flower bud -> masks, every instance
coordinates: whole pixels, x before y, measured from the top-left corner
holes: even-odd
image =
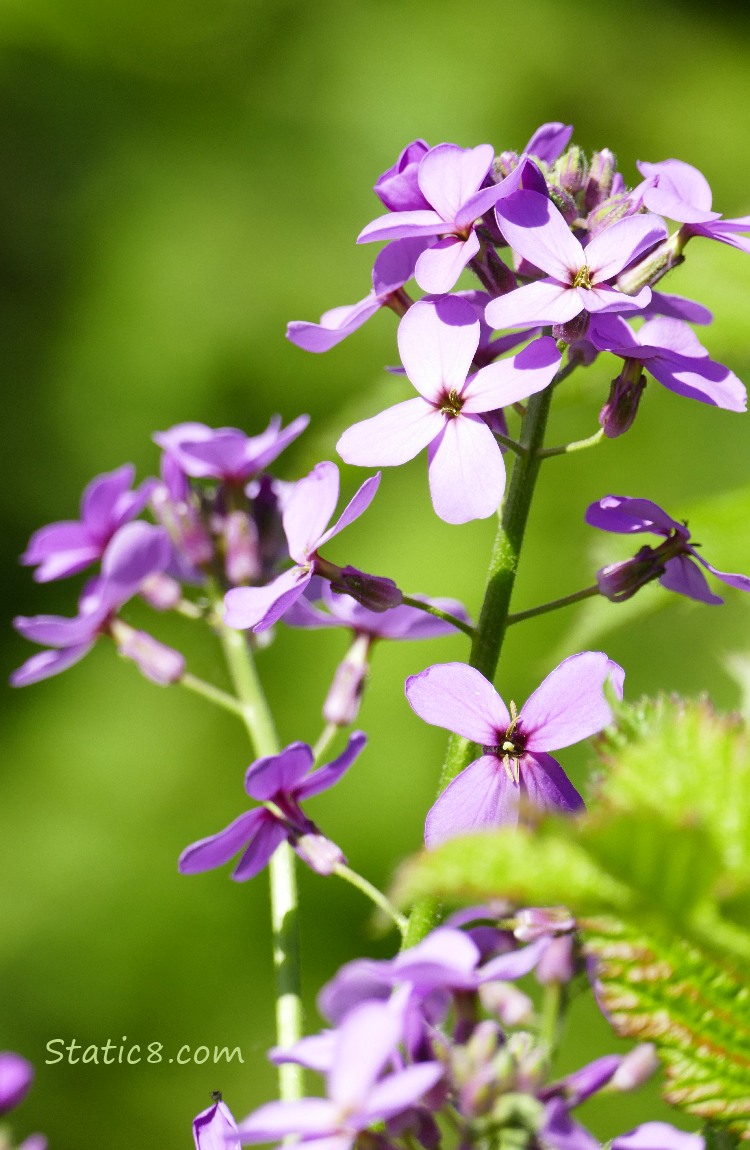
[[[586,183],[584,197],[584,204],[586,209],[589,213],[611,195],[616,168],[616,157],[612,151],[606,148],[593,154],[590,169]]]
[[[348,594],[368,609],[378,612],[382,612],[398,606],[403,602],[403,594],[392,579],[364,573],[355,568],[349,566],[338,570],[338,575],[330,583],[334,592]]]
[[[12,1052],[1,1052],[0,1057],[0,1114],[4,1114],[17,1106],[22,1102],[31,1086],[34,1075],[34,1069],[28,1061],[19,1055]]]
[[[194,506],[186,501],[176,501],[171,498],[166,486],[160,484],[152,491],[151,504],[155,517],[167,531],[179,553],[193,566],[198,568],[211,562],[213,555],[213,543]]]
[[[579,216],[578,206],[573,198],[566,190],[555,184],[548,185],[548,194],[551,201],[558,209],[568,224],[572,224]]]
[[[627,1092],[634,1090],[646,1083],[660,1067],[660,1061],[654,1045],[650,1043],[642,1043],[626,1054],[614,1074],[609,1084],[611,1089],[618,1091]]]
[[[418,184],[418,174],[420,161],[430,148],[424,140],[419,139],[409,144],[401,153],[396,163],[379,177],[374,186],[374,191],[386,208],[392,211],[416,210],[430,208]]]
[[[222,1147],[226,1150],[241,1150],[241,1145],[234,1119],[228,1108],[218,1094],[218,1100],[210,1107],[199,1114],[193,1121],[193,1134],[196,1150],[218,1150]]]
[[[574,145],[557,160],[554,169],[554,176],[561,189],[573,197],[585,186],[588,175],[588,163],[584,153],[580,147]]]
[[[534,907],[521,909],[515,914],[516,926],[513,933],[519,941],[532,942],[545,935],[549,934],[566,933],[575,929],[575,921],[566,907]]]
[[[588,331],[590,322],[590,313],[583,311],[571,320],[561,324],[553,324],[552,329],[552,336],[558,343],[558,348],[561,341],[565,345],[570,345],[584,339]]]
[[[599,204],[587,217],[587,229],[590,237],[600,234],[615,223],[637,212],[637,205],[628,193],[622,192],[610,196]]]
[[[230,584],[234,586],[257,582],[262,573],[258,550],[258,531],[255,523],[244,510],[234,510],[225,517],[223,525],[225,573]]]
[[[362,633],[356,637],[345,657],[337,668],[323,707],[323,715],[328,723],[344,727],[354,722],[358,713],[366,680],[369,650],[372,642],[371,636]]]
[[[291,840],[293,848],[302,860],[314,871],[323,876],[328,876],[332,874],[338,864],[345,863],[345,857],[339,847],[324,836],[317,832],[310,832],[296,836]]]
[[[657,550],[645,545],[632,558],[606,566],[597,572],[597,583],[600,593],[611,601],[620,602],[630,598],[644,585],[662,575],[665,569],[662,557]]]
[[[641,397],[646,385],[646,378],[640,362],[634,359],[625,360],[621,373],[612,381],[609,396],[599,415],[599,422],[608,438],[615,438],[625,433],[632,425],[636,416]]]
[[[653,286],[671,269],[683,262],[682,250],[689,237],[684,228],[680,230],[658,244],[618,276],[615,282],[618,289],[627,295],[634,295],[645,286]]]
[[[568,935],[552,939],[539,960],[535,971],[537,979],[543,986],[552,983],[567,983],[572,979],[575,971],[574,941],[572,935]]]
[[[511,151],[504,151],[497,156],[494,160],[491,169],[491,174],[495,183],[499,183],[514,171],[519,162],[519,158],[518,153]]]
[[[182,596],[182,590],[179,582],[164,573],[155,573],[146,577],[139,589],[139,595],[152,607],[156,610],[163,611],[172,610],[180,603]]]
[[[492,981],[481,986],[479,991],[480,999],[485,1010],[497,1016],[502,1024],[506,1026],[526,1026],[532,1022],[534,1015],[534,1008],[532,1000],[512,983],[497,981]]]
[[[145,676],[159,685],[171,685],[178,682],[185,673],[185,657],[175,650],[163,644],[150,635],[142,631],[136,630],[118,619],[113,621],[110,628],[118,650],[121,655],[134,661]]]

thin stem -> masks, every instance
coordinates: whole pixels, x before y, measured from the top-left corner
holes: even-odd
[[[526,610],[508,615],[506,625],[510,626],[514,624],[558,609],[584,600],[600,593],[598,585],[594,585],[572,594]]]
[[[392,920],[403,937],[408,925],[408,920],[396,910],[384,894],[365,878],[345,865],[340,863],[335,868],[334,873],[358,889]]]
[[[470,638],[474,639],[476,635],[476,629],[466,622],[434,605],[418,599],[407,596],[403,596],[403,604],[420,610],[430,614],[448,623],[467,634]]]
[[[314,760],[316,764],[321,760],[336,736],[340,728],[337,724],[328,722],[313,748]]]
[[[494,436],[499,444],[506,447],[517,455],[525,455],[527,450],[526,448],[516,441],[509,437],[495,431]]]
[[[205,617],[205,612],[200,605],[183,598],[175,605],[174,610],[185,617],[196,620],[201,620]]]
[[[550,1062],[554,1059],[561,1035],[562,1026],[566,1003],[566,994],[564,985],[558,981],[550,981],[544,987],[539,1028],[540,1037],[544,1040],[549,1052]]]
[[[245,716],[243,704],[238,701],[234,696],[211,684],[189,673],[185,673],[179,681],[180,685],[238,716],[244,722]]]
[[[570,442],[566,444],[554,447],[538,450],[538,457],[542,459],[562,455],[569,454],[598,445],[605,438],[605,431],[601,427],[597,432],[587,438]]]
[[[302,1016],[298,901],[294,854],[289,844],[283,841],[272,855],[269,865],[274,967],[276,976],[276,1028],[278,1044],[283,1047],[291,1046],[302,1037]],[[271,713],[258,676],[250,647],[244,634],[226,627],[219,619],[217,624],[218,633],[233,683],[242,707],[242,715],[256,754],[263,756],[279,753],[280,744]],[[303,1096],[303,1072],[300,1064],[284,1063],[278,1067],[280,1098],[285,1101],[293,1101]]]

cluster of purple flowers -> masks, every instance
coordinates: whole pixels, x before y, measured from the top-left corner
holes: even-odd
[[[198,1150],[214,1146],[206,1137],[206,1115],[232,1146],[280,1142],[290,1136],[311,1150],[348,1150],[356,1144],[392,1150],[404,1145],[438,1150],[446,1120],[457,1133],[459,1146],[489,1143],[545,1150],[599,1150],[599,1142],[570,1112],[599,1090],[631,1091],[648,1079],[659,1066],[652,1047],[641,1045],[626,1055],[607,1055],[561,1078],[553,1078],[549,1042],[541,1033],[532,998],[515,981],[533,972],[538,983],[562,985],[584,975],[571,919],[553,910],[530,909],[513,914],[509,906],[466,910],[391,961],[356,960],[345,965],[320,993],[317,1005],[332,1027],[303,1039],[292,1048],[271,1050],[272,1062],[295,1062],[325,1077],[325,1096],[264,1104],[236,1126],[226,1108],[206,1111],[196,1119],[195,1137]],[[611,1150],[702,1150],[704,1139],[652,1121],[614,1139]]]

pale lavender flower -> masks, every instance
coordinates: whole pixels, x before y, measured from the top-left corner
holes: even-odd
[[[116,533],[104,552],[100,575],[88,585],[80,599],[78,615],[73,618],[55,616],[17,617],[13,625],[26,639],[53,649],[35,654],[13,673],[10,680],[13,686],[24,686],[59,673],[81,660],[92,648],[100,635],[111,632],[119,647],[119,640],[114,631],[117,613],[123,605],[137,593],[146,579],[166,568],[171,558],[171,547],[164,529],[141,522],[128,523]],[[160,683],[176,682],[185,670],[182,655],[158,644],[160,653],[152,647],[157,642],[126,627],[120,634],[128,649],[121,652],[136,661],[145,674]]]
[[[701,171],[681,160],[669,159],[658,163],[638,162],[638,168],[645,179],[632,192],[634,198],[639,196],[644,204],[652,211],[684,224],[681,234],[685,240],[691,236],[701,235],[727,244],[750,254],[750,239],[741,238],[742,233],[750,233],[750,215],[729,220],[722,218],[722,214],[712,210],[712,194],[710,186]]]
[[[624,671],[601,651],[576,654],[563,661],[542,683],[518,712],[512,703],[510,712],[492,685],[478,670],[461,663],[438,664],[406,680],[406,695],[411,706],[423,720],[452,731],[481,745],[484,753],[453,780],[428,813],[424,838],[429,848],[461,832],[518,822],[520,800],[546,810],[580,811],[585,804],[557,762],[547,751],[567,747],[597,732],[612,721],[612,712],[603,692],[607,680],[621,698]]]
[[[397,465],[407,462],[429,445],[429,475],[431,495],[436,513],[449,524],[490,517],[500,504],[505,486],[505,467],[501,452],[482,415],[521,400],[550,385],[562,358],[550,336],[537,339],[514,357],[495,362],[469,375],[479,341],[480,324],[470,303],[460,297],[449,297],[416,303],[402,319],[398,332],[399,351],[408,377],[420,394],[346,430],[336,446],[345,462],[366,466],[374,464]]]
[[[701,1135],[688,1133],[677,1129],[669,1124],[661,1122],[649,1122],[641,1125],[630,1132],[615,1138],[611,1145],[611,1150],[704,1150],[705,1140]]]
[[[288,324],[286,336],[292,343],[306,351],[318,353],[331,349],[360,327],[381,308],[395,302],[400,311],[409,304],[400,289],[413,277],[416,260],[425,248],[428,241],[423,238],[396,240],[381,251],[375,261],[372,273],[373,288],[366,297],[355,304],[336,307],[324,313],[318,324],[302,321],[294,321]]]
[[[0,1115],[7,1113],[19,1105],[26,1096],[31,1086],[34,1075],[34,1068],[25,1058],[13,1052],[0,1052]]]
[[[314,760],[313,750],[302,742],[292,743],[278,754],[264,757],[251,764],[246,773],[245,788],[249,796],[268,805],[257,807],[243,814],[223,830],[186,848],[179,859],[179,871],[184,874],[199,873],[222,865],[242,850],[241,858],[232,875],[235,880],[244,881],[254,876],[265,867],[280,844],[287,840],[299,856],[317,873],[328,875],[345,859],[338,847],[324,837],[298,805],[304,800],[333,786],[349,768],[365,745],[366,737],[361,731],[351,735],[344,752],[330,763],[311,771]]]
[[[633,558],[604,567],[597,572],[597,580],[601,594],[614,601],[630,598],[641,586],[654,579],[669,589],[707,604],[716,605],[724,603],[720,597],[712,593],[698,563],[723,582],[742,591],[750,591],[750,578],[741,574],[721,572],[706,561],[689,541],[691,536],[686,524],[676,521],[654,502],[646,499],[609,495],[588,507],[584,518],[588,524],[601,530],[622,534],[652,533],[664,537],[665,541],[656,548],[644,547]]]
[[[77,521],[62,521],[50,524],[34,532],[20,561],[25,565],[39,565],[33,576],[37,582],[46,582],[75,574],[100,559],[109,542],[117,530],[140,514],[147,502],[154,484],[154,480],[147,480],[134,490],[131,490],[136,468],[127,463],[114,471],[97,476],[87,486],[82,497],[80,507],[81,518]]]
[[[336,585],[378,609],[384,610],[401,602],[401,594],[392,581],[366,575],[351,568],[338,568],[324,560],[318,553],[320,548],[363,514],[373,499],[380,481],[379,474],[365,481],[332,527],[327,527],[338,501],[339,475],[337,465],[327,461],[318,464],[308,475],[294,485],[285,501],[282,518],[290,555],[295,565],[264,587],[234,588],[225,595],[225,622],[229,627],[260,632],[272,626],[304,592],[316,574],[336,581]]]
[[[395,1118],[416,1104],[436,1085],[444,1071],[439,1062],[425,1062],[397,1070],[384,1077],[383,1073],[394,1058],[402,1033],[402,1013],[390,1003],[366,1002],[348,1013],[337,1032],[330,1068],[327,1074],[327,1098],[306,1098],[292,1102],[273,1102],[262,1106],[239,1124],[239,1133],[242,1143],[277,1142],[289,1135],[296,1135],[300,1143],[321,1150],[350,1150],[361,1133],[377,1123]]]
[[[184,423],[176,425],[167,431],[154,433],[154,440],[174,462],[184,475],[201,479],[208,478],[222,480],[225,484],[240,486],[269,466],[285,448],[299,436],[309,423],[309,416],[303,414],[282,430],[281,418],[274,415],[265,431],[251,438],[237,428],[213,429],[202,423]]]
[[[236,1123],[230,1110],[219,1096],[212,1106],[198,1114],[193,1121],[193,1134],[196,1150],[240,1150],[241,1143],[238,1136]]]
[[[536,323],[566,324],[582,312],[641,310],[650,300],[650,288],[644,287],[633,297],[618,291],[610,282],[624,268],[665,237],[666,229],[660,219],[647,214],[621,220],[596,236],[585,248],[573,234],[561,213],[549,199],[536,192],[523,190],[503,199],[496,207],[498,225],[510,246],[526,260],[547,273],[547,277],[492,300],[486,311],[487,321],[496,329]]]
[[[474,225],[501,198],[518,188],[522,173],[522,165],[509,177],[497,184],[482,186],[495,158],[492,145],[481,145],[475,148],[464,149],[445,142],[429,150],[420,160],[417,178],[418,187],[429,207],[392,212],[373,221],[362,230],[357,242],[418,237],[437,237],[416,260],[415,279],[423,290],[432,293],[450,292],[461,272],[481,249]]]

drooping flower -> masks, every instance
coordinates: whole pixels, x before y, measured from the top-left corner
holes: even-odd
[[[113,536],[122,526],[139,515],[148,500],[155,481],[147,480],[135,489],[131,490],[136,468],[127,464],[113,471],[97,476],[87,485],[82,497],[80,507],[81,518],[77,521],[62,521],[50,524],[34,532],[20,561],[25,565],[38,566],[33,577],[38,582],[47,582],[75,574],[100,559]]]
[[[25,638],[53,649],[35,654],[12,674],[10,681],[13,686],[25,686],[62,672],[82,659],[94,645],[100,635],[110,632],[122,654],[136,662],[144,674],[161,684],[175,683],[184,673],[184,658],[180,653],[133,629],[116,618],[120,608],[137,593],[149,577],[165,570],[171,559],[171,547],[164,529],[142,522],[127,523],[113,537],[103,555],[100,576],[90,582],[80,599],[78,615],[72,618],[53,616],[17,617],[13,625]]]
[[[479,343],[480,325],[471,304],[463,298],[449,297],[416,303],[402,319],[398,333],[399,350],[407,375],[421,396],[399,404],[346,430],[336,446],[345,462],[361,465],[397,465],[407,462],[429,445],[429,476],[432,501],[437,514],[448,523],[462,523],[494,514],[501,500],[505,485],[505,466],[497,442],[481,415],[524,399],[549,385],[560,363],[560,353],[551,337],[536,339],[513,358],[496,361],[470,375],[471,364]]]
[[[350,1150],[361,1133],[377,1123],[393,1119],[415,1105],[441,1078],[444,1069],[440,1062],[424,1062],[382,1075],[395,1055],[402,1033],[402,1012],[391,1003],[365,1002],[351,1011],[336,1032],[331,1065],[327,1073],[327,1098],[306,1098],[293,1102],[274,1102],[261,1106],[238,1125],[241,1143],[277,1142],[289,1135],[296,1135],[300,1144],[327,1150]]]
[[[234,588],[225,595],[225,621],[229,627],[260,632],[272,626],[304,592],[316,574],[335,581],[336,586],[379,610],[400,604],[401,593],[392,581],[367,575],[352,568],[339,568],[323,559],[318,550],[363,514],[373,499],[380,482],[379,474],[365,481],[332,527],[327,527],[338,501],[339,475],[337,465],[326,461],[316,465],[310,473],[294,485],[285,501],[282,518],[290,555],[295,564],[266,586]]]
[[[240,1150],[241,1143],[238,1136],[236,1123],[231,1112],[219,1095],[214,1102],[212,1106],[199,1113],[193,1121],[193,1134],[196,1150]]]
[[[544,681],[518,711],[512,703],[510,711],[487,679],[478,670],[461,663],[437,664],[406,680],[406,696],[413,709],[425,721],[452,731],[481,745],[484,753],[460,773],[442,793],[427,815],[424,838],[429,848],[461,832],[517,822],[520,799],[539,808],[572,812],[584,808],[583,800],[549,751],[564,748],[592,735],[612,721],[611,709],[603,693],[607,680],[621,697],[624,671],[603,653],[588,651],[566,658]]]
[[[496,208],[498,224],[509,245],[528,262],[546,272],[548,276],[492,300],[486,310],[487,321],[496,329],[539,323],[565,324],[583,312],[634,311],[645,307],[650,299],[650,288],[644,287],[634,296],[625,295],[610,283],[618,273],[666,236],[666,228],[656,216],[643,214],[620,220],[593,238],[585,248],[573,234],[561,213],[549,199],[537,192],[522,190],[500,201]]]
[[[292,343],[306,351],[318,353],[331,349],[360,327],[382,307],[395,304],[396,310],[403,311],[409,302],[401,290],[413,276],[416,262],[428,241],[418,238],[395,240],[381,251],[375,261],[372,273],[372,289],[365,298],[355,304],[336,307],[324,313],[318,324],[302,321],[294,321],[288,324],[286,336]]]
[[[713,606],[724,602],[720,597],[712,593],[698,563],[723,582],[740,590],[750,591],[750,577],[740,574],[721,572],[706,561],[689,541],[691,536],[686,524],[676,521],[654,502],[646,499],[609,495],[588,507],[584,518],[588,524],[601,530],[622,534],[652,533],[663,537],[666,541],[655,548],[644,546],[633,558],[606,566],[597,572],[597,580],[601,594],[616,602],[629,598],[642,586],[656,578],[666,588]]]
[[[266,866],[274,852],[283,841],[288,841],[299,856],[316,872],[325,875],[330,874],[345,859],[339,848],[324,836],[299,807],[302,801],[333,786],[349,768],[365,745],[366,735],[356,731],[351,736],[344,751],[332,762],[311,772],[314,760],[312,749],[306,744],[299,742],[291,744],[278,754],[261,758],[250,765],[245,776],[245,788],[248,795],[264,805],[246,812],[223,830],[186,848],[179,859],[179,871],[184,874],[198,873],[221,866],[242,850],[241,858],[232,875],[235,880],[243,881],[253,877]]]
[[[438,294],[448,292],[453,288],[460,274],[481,248],[474,225],[498,200],[518,188],[522,174],[522,165],[502,182],[482,187],[494,159],[494,150],[490,144],[466,149],[445,142],[429,150],[419,162],[417,185],[428,206],[392,212],[378,218],[365,227],[358,238],[357,243],[411,237],[435,237],[435,242],[430,244],[416,261],[415,276],[418,285],[425,291]]]

